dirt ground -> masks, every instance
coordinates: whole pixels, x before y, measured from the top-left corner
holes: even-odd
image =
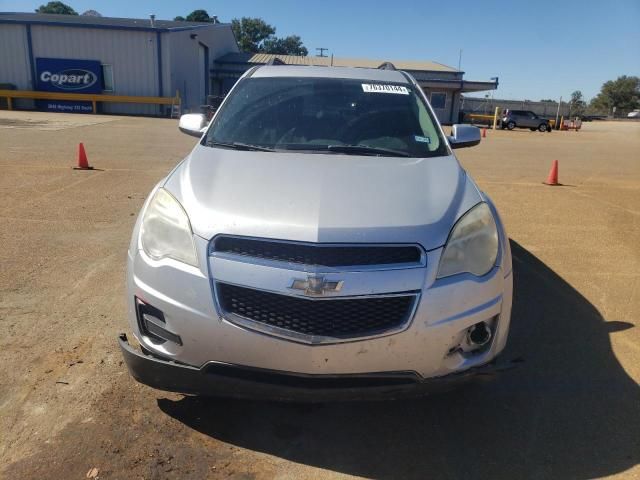
[[[337,478],[349,475],[388,479],[543,479],[640,478],[640,207],[640,123],[587,123],[581,132],[490,131],[479,147],[459,151],[459,159],[500,208],[512,240],[516,286],[511,336],[505,357],[523,361],[497,381],[419,400],[375,403],[307,405],[191,398],[152,390],[131,380],[115,343],[118,332],[126,331],[124,285],[125,255],[134,219],[148,191],[190,150],[196,139],[178,133],[175,120],[15,112],[0,113],[0,479],[83,479],[93,467],[102,479],[262,479]],[[82,140],[95,171],[74,171],[75,151]],[[541,185],[554,158],[560,161],[561,188]]]

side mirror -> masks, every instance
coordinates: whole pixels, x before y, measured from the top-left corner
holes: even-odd
[[[200,138],[204,132],[204,129],[207,125],[207,120],[205,115],[201,114],[185,114],[180,117],[178,127],[180,131],[188,135]]]
[[[481,136],[480,129],[474,126],[463,124],[454,124],[452,127],[452,134],[448,138],[451,148],[453,149],[471,147],[479,144],[481,140]]]

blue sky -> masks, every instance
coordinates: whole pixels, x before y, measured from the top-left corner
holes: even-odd
[[[640,0],[574,0],[536,1],[457,0],[452,2],[416,0],[399,2],[371,0],[323,0],[319,1],[287,0],[180,1],[124,0],[66,0],[78,12],[95,9],[105,16],[146,17],[153,12],[159,19],[171,19],[201,7],[224,21],[243,16],[258,16],[276,27],[278,35],[299,34],[312,55],[317,47],[327,47],[335,56],[414,60],[433,60],[457,67],[459,50],[462,49],[462,68],[468,80],[486,80],[497,75],[501,82],[495,97],[537,100],[544,98],[567,97],[578,88],[588,99],[597,94],[602,83],[623,74],[640,76]],[[32,11],[44,2],[0,0],[0,11]]]

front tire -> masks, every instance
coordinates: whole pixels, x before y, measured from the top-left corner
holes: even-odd
[[[516,125],[515,122],[511,121],[510,120],[507,124],[507,128],[508,130],[512,130],[514,129]]]
[[[539,125],[538,129],[540,132],[544,132],[548,131],[548,125],[545,123]]]

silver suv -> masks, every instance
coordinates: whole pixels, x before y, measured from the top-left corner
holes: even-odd
[[[532,111],[518,110],[507,110],[501,120],[501,127],[511,130],[515,128],[528,128],[533,131],[538,130],[542,132],[551,132],[551,125],[549,120],[539,116]]]
[[[451,149],[479,144],[478,128],[454,124],[451,137],[445,136],[423,92],[411,76],[401,71],[351,68],[269,66],[250,69],[235,86],[208,125],[203,115],[184,115],[179,129],[201,139],[189,155],[152,190],[137,220],[129,247],[127,279],[130,327],[141,348],[135,348],[122,333],[119,343],[129,370],[138,381],[163,390],[199,394],[317,401],[423,394],[499,368],[494,360],[506,345],[512,302],[512,267],[508,239],[494,205],[459,165]]]

